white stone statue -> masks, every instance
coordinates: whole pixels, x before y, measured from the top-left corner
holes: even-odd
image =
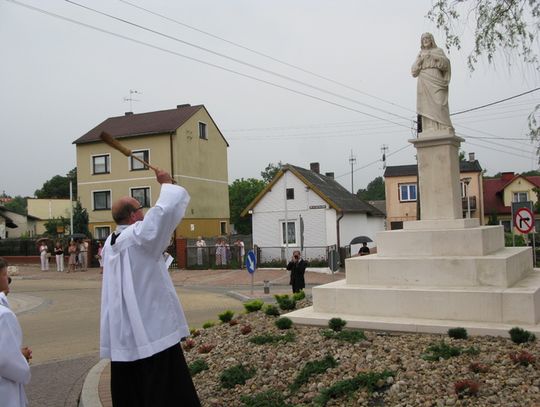
[[[449,130],[453,132],[453,127],[450,119],[448,101],[448,93],[451,74],[451,67],[449,59],[447,58],[442,49],[438,48],[431,33],[424,33],[421,37],[421,49],[412,67],[412,76],[418,78],[417,87],[417,112],[421,119],[421,126],[422,132],[433,130]]]

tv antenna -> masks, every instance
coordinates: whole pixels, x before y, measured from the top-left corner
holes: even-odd
[[[135,99],[134,100],[133,95],[136,94],[142,95],[142,92],[136,90],[130,89],[129,91],[129,95],[128,97],[124,97],[123,100],[125,102],[129,101],[130,105],[130,112],[133,112],[132,103],[133,101],[137,102],[141,100]]]

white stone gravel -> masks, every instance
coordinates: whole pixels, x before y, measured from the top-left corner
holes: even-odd
[[[196,346],[185,353],[188,364],[200,358],[207,362],[209,369],[198,374],[193,379],[203,406],[242,406],[240,395],[252,395],[272,389],[284,394],[288,403],[295,406],[313,406],[313,400],[321,390],[341,380],[350,379],[363,372],[380,372],[391,369],[396,375],[383,383],[379,383],[382,387],[372,394],[362,389],[347,397],[332,400],[327,406],[497,406],[514,407],[533,406],[540,407],[540,364],[538,360],[528,366],[516,365],[510,358],[510,354],[524,350],[540,358],[540,345],[538,341],[517,346],[509,339],[497,337],[471,337],[466,340],[454,340],[445,335],[413,334],[396,334],[366,331],[367,340],[353,344],[325,338],[321,335],[322,328],[293,325],[291,329],[296,335],[295,342],[263,345],[256,345],[248,342],[249,338],[263,334],[285,334],[274,325],[276,317],[267,316],[262,311],[249,314],[235,315],[239,325],[220,324],[208,329],[201,329],[201,335],[193,338]],[[295,393],[291,394],[288,389],[306,362],[321,359],[330,354],[339,362],[337,367],[330,369],[325,373],[313,377]],[[433,363],[420,358],[428,346],[442,340],[449,344],[463,348],[475,347],[481,352],[477,355],[462,355]],[[223,370],[241,363],[247,367],[256,369],[256,374],[243,385],[238,385],[233,389],[223,389],[220,385],[220,376]],[[480,384],[477,396],[460,398],[454,391],[454,382],[470,378]],[[479,362],[488,366],[489,370],[485,373],[472,373],[469,368],[470,362]],[[210,353],[200,354],[197,350],[202,343],[216,345]],[[247,324],[251,325],[252,331],[246,335],[240,334],[240,328]],[[299,306],[310,305],[306,299]]]

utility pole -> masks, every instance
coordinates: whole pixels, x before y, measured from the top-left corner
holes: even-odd
[[[353,166],[354,166],[356,162],[356,158],[353,154],[353,152],[351,148],[351,153],[349,158],[349,162],[351,166],[351,193],[354,194],[354,175]]]
[[[133,98],[133,94],[141,94],[143,93],[136,90],[130,89],[129,92],[130,96],[126,97],[123,98],[124,102],[129,101],[130,103],[130,112],[133,112],[132,106],[132,102],[135,101],[141,101]]]
[[[381,147],[382,157],[383,166],[383,170],[386,169],[386,153],[389,149],[387,145],[385,144],[384,143]]]

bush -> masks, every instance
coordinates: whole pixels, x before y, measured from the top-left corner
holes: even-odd
[[[534,363],[536,361],[536,357],[530,353],[526,351],[522,351],[518,353],[512,353],[509,355],[511,359],[514,363],[519,364],[523,366],[527,366]]]
[[[194,340],[192,339],[186,339],[183,343],[183,347],[185,351],[189,351],[194,348],[196,344]]]
[[[304,290],[302,290],[297,293],[293,293],[293,298],[295,301],[299,301],[305,299],[306,297]]]
[[[346,325],[348,323],[340,318],[333,318],[329,320],[328,324],[329,328],[336,332],[337,332],[341,331]]]
[[[220,377],[221,387],[230,389],[233,388],[238,384],[243,385],[249,379],[255,375],[255,369],[248,370],[244,366],[240,365],[236,365],[223,371]]]
[[[474,373],[487,373],[489,370],[489,366],[481,363],[479,362],[472,362],[469,366],[469,370]]]
[[[219,318],[222,323],[226,323],[231,321],[233,319],[234,313],[234,312],[230,310],[227,310],[222,313],[218,315]]]
[[[517,344],[525,343],[531,341],[531,342],[535,340],[536,339],[535,335],[528,331],[518,327],[515,327],[511,329],[510,328],[509,333],[512,341]]]
[[[188,365],[189,370],[192,377],[201,372],[209,369],[208,364],[202,359],[198,359]]]
[[[250,333],[252,331],[252,327],[248,324],[249,325],[244,325],[240,327],[240,330],[241,334],[245,335]]]
[[[480,384],[476,381],[469,379],[464,379],[466,380],[461,380],[454,383],[454,389],[456,394],[461,397],[465,395],[474,396],[478,394]]]
[[[211,344],[202,344],[198,349],[198,353],[203,354],[209,353],[210,352],[214,349],[215,345]]]
[[[215,326],[215,322],[213,321],[208,321],[204,323],[202,327],[205,329],[211,328],[211,327]]]
[[[296,301],[288,295],[284,294],[285,295],[276,295],[274,296],[277,302],[278,302],[279,308],[286,311],[287,310],[294,310],[296,307]]]
[[[442,341],[438,344],[433,344],[428,347],[426,351],[430,353],[425,353],[421,355],[422,359],[430,361],[437,361],[441,359],[448,359],[451,357],[459,356],[462,352],[461,348],[451,346]]]
[[[228,322],[230,326],[233,326],[238,325],[239,322],[237,321],[239,320],[233,319]]]
[[[194,337],[196,337],[200,335],[201,334],[200,330],[195,328],[191,328],[190,331],[190,335]]]
[[[269,304],[266,306],[265,313],[266,315],[271,316],[279,316],[280,314],[279,310],[275,305]]]
[[[259,311],[263,307],[264,303],[262,300],[256,299],[257,300],[253,300],[246,302],[243,304],[245,309],[248,313]]]
[[[331,339],[335,339],[351,343],[356,343],[366,339],[364,332],[361,330],[349,330],[336,332],[331,330],[324,330],[320,333],[325,337]]]
[[[291,328],[293,323],[292,320],[286,317],[281,317],[275,321],[275,325],[280,329],[284,330],[285,329],[289,329]]]
[[[293,383],[289,387],[290,391],[293,392],[297,391],[303,384],[307,383],[311,376],[323,373],[330,368],[336,367],[338,364],[334,358],[330,354],[323,359],[314,361],[307,362],[295,379]]]
[[[286,403],[283,395],[275,390],[270,390],[265,392],[257,394],[253,396],[242,395],[239,400],[243,403],[243,407],[292,407],[291,405]]]
[[[448,334],[450,338],[457,339],[466,339],[468,338],[468,334],[466,329],[461,327],[456,327],[458,328],[452,328],[448,330]]]

